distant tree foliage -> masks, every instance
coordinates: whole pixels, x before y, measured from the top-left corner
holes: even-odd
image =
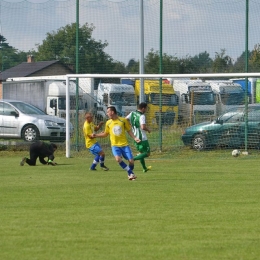
[[[19,64],[26,61],[27,54],[25,52],[19,51],[13,47],[8,44],[6,38],[2,35],[0,33],[0,71],[3,71]]]
[[[81,73],[126,73],[126,69],[125,65],[121,62],[114,61],[112,57],[105,52],[104,50],[108,45],[107,41],[103,43],[92,38],[92,34],[95,27],[91,24],[86,23],[78,29],[78,33],[79,37],[78,38],[79,49],[78,50],[79,63],[78,72]],[[37,61],[50,60],[59,60],[65,64],[72,65],[75,70],[76,66],[76,22],[71,24],[50,33],[47,33],[47,37],[42,43],[37,45],[38,50],[33,53]]]
[[[8,44],[4,36],[0,34],[0,71],[5,70],[25,61],[28,54],[34,55],[36,61],[59,60],[65,64],[69,65],[76,73],[76,23],[73,23],[54,31],[47,33],[45,38],[41,44],[36,44],[36,50],[32,49],[27,53],[16,49]],[[97,41],[91,36],[95,28],[93,24],[86,23],[79,28],[78,35],[79,46],[78,53],[79,53],[78,68],[78,73],[123,74],[130,73],[132,74],[139,73],[139,60],[130,59],[127,65],[122,62],[114,60],[110,55],[105,52],[105,48],[108,46],[108,42]],[[220,52],[215,52],[215,57],[212,59],[207,51],[202,52],[195,56],[187,55],[183,57],[177,57],[177,54],[171,55],[163,52],[162,59],[162,74],[212,73],[245,72],[245,51],[234,61],[226,53],[226,49],[221,49]],[[144,58],[144,73],[151,74],[156,74],[160,72],[160,54],[157,50],[151,49]],[[256,44],[253,50],[248,52],[248,72],[258,72],[260,69],[260,44]]]
[[[213,73],[227,73],[232,71],[232,58],[231,60],[230,56],[226,55],[226,50],[222,48],[220,53],[216,52],[215,54],[215,58],[213,62]]]
[[[249,57],[249,66],[250,72],[259,72],[260,70],[260,44],[258,44],[254,46],[254,48]]]

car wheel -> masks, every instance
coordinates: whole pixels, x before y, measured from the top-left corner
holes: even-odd
[[[206,147],[206,141],[204,136],[202,135],[197,135],[193,138],[192,143],[192,148],[199,151],[204,150]]]
[[[22,137],[25,141],[29,142],[33,142],[39,139],[40,136],[39,131],[35,126],[32,125],[28,125],[24,127],[22,131]]]

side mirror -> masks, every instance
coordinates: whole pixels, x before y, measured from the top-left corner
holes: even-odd
[[[181,101],[183,104],[187,104],[188,102],[188,95],[186,94],[182,94],[181,97]]]
[[[223,120],[221,120],[217,119],[216,122],[217,123],[223,125]]]
[[[20,114],[15,111],[11,111],[10,115],[11,114],[13,116],[18,117],[19,115]]]

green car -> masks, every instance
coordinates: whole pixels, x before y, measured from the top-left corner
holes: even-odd
[[[253,104],[248,106],[248,112],[246,118],[246,110],[245,106],[238,106],[234,107],[226,112],[215,120],[216,121],[202,123],[191,126],[185,129],[185,131],[181,137],[184,145],[189,146],[196,150],[203,150],[208,148],[219,147],[225,147],[240,148],[245,146],[245,140],[246,142],[245,134],[247,131],[247,143],[248,147],[255,148],[260,148],[260,104]],[[247,120],[248,124],[245,124]]]

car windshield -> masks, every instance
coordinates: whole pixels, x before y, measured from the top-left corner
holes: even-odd
[[[233,122],[242,121],[244,117],[244,107],[235,107],[237,108],[233,108],[229,110],[224,114],[217,119],[220,121],[222,121],[226,123],[229,122]]]
[[[113,105],[119,105],[130,106],[134,106],[135,104],[135,95],[132,93],[120,92],[122,93],[110,93],[110,103]]]
[[[178,98],[176,94],[163,94],[162,93],[161,98],[162,105],[173,106],[179,105],[178,104]],[[152,93],[151,96],[151,101],[153,105],[159,105],[160,103],[160,94],[158,93]]]
[[[243,105],[245,102],[245,96],[243,92],[239,92],[241,93],[222,93],[221,96],[221,102],[225,105]]]
[[[216,101],[215,102],[215,97],[213,92],[193,92],[193,103],[195,105],[214,105]],[[192,98],[192,97],[190,97],[190,102]]]
[[[47,115],[44,112],[36,107],[26,103],[22,102],[10,102],[10,104],[11,104],[15,107],[20,111],[25,114],[32,114],[43,115]]]

